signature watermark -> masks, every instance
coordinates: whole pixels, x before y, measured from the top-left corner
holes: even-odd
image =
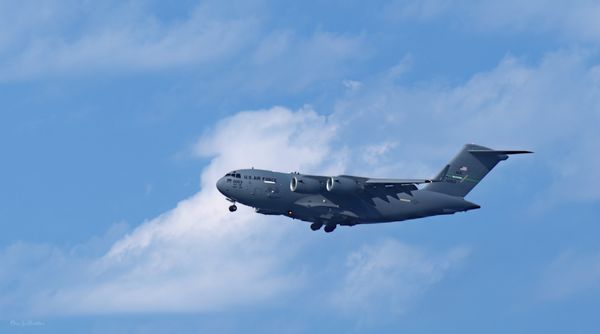
[[[42,327],[46,325],[44,322],[35,320],[10,320],[9,322],[9,326],[12,327]]]

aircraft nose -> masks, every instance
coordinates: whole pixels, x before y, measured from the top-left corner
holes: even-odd
[[[223,194],[225,195],[225,182],[224,178],[222,178],[218,180],[216,184],[217,189]]]

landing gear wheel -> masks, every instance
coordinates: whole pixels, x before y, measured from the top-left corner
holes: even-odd
[[[322,223],[312,223],[310,226],[311,230],[316,231],[320,229],[323,225]]]
[[[235,212],[237,210],[237,206],[234,204],[230,206],[229,207],[229,211],[231,212]]]
[[[327,224],[329,225],[325,225],[324,230],[324,231],[328,233],[332,232],[336,229],[337,225],[335,224]]]

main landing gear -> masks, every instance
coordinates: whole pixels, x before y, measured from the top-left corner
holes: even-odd
[[[329,233],[335,230],[337,226],[337,224],[326,224],[324,228],[324,231],[328,233]],[[320,229],[324,226],[324,223],[316,222],[310,225],[311,230],[316,231]]]
[[[338,224],[327,224],[326,226],[325,224],[324,231],[328,233],[332,232],[336,229],[337,225]]]
[[[310,226],[311,230],[316,231],[320,229],[323,225],[322,223],[312,223]]]

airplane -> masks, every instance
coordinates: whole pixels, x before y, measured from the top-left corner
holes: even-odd
[[[447,215],[481,208],[476,204],[463,199],[500,161],[508,159],[509,155],[533,153],[529,151],[517,150],[495,150],[475,144],[467,144],[433,179],[414,179],[372,178],[347,175],[331,176],[306,175],[295,172],[283,173],[252,168],[232,171],[217,181],[216,188],[232,203],[229,209],[230,213],[237,210],[236,202],[255,208],[255,212],[266,215],[281,215],[311,223],[310,228],[314,231],[324,228],[327,233],[334,231],[338,225],[345,226],[401,221],[439,215]]]

